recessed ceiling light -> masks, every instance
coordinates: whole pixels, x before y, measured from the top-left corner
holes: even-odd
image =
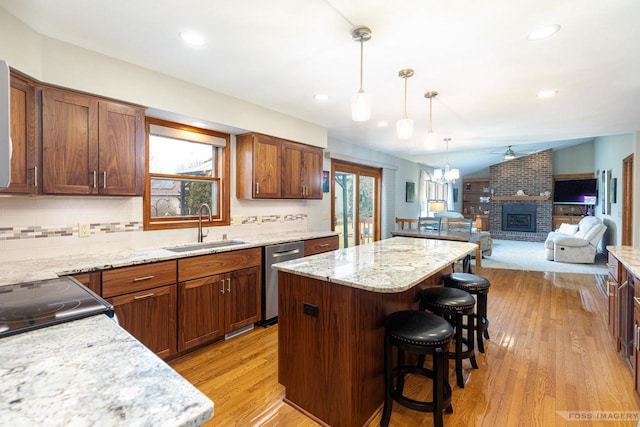
[[[205,40],[204,37],[196,33],[186,31],[178,33],[181,40],[186,43],[193,46],[201,46],[205,44]]]
[[[531,32],[528,34],[527,39],[531,41],[535,41],[544,39],[553,35],[559,31],[561,27],[557,24],[549,24]]]
[[[377,124],[378,127],[386,127],[388,126],[388,122],[386,121],[379,121]]]
[[[329,99],[329,97],[327,94],[319,93],[315,95],[314,94],[314,99],[318,101],[324,101]]]
[[[549,98],[554,96],[559,92],[556,90],[552,89],[548,89],[546,90],[542,90],[537,93],[537,97],[540,98]]]

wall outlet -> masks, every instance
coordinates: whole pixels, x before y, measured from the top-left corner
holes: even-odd
[[[285,216],[284,215],[280,215],[279,220],[279,222],[284,223],[285,219]]]
[[[79,223],[78,226],[78,237],[90,237],[91,234],[90,225],[89,223]]]
[[[232,220],[232,224],[235,225],[242,225],[242,217],[238,216],[233,216]]]
[[[325,211],[323,211],[322,214],[322,219],[324,220],[328,220],[329,218],[329,212]]]
[[[257,224],[262,224],[263,220],[262,216],[260,215],[258,215],[256,220]]]

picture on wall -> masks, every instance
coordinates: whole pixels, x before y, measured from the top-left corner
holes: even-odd
[[[324,193],[328,193],[329,191],[329,171],[323,171],[322,176],[322,190]]]
[[[414,202],[415,200],[415,183],[413,182],[406,182],[406,202]]]

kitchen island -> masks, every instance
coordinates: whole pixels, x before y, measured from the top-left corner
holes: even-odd
[[[278,328],[279,382],[286,387],[285,400],[323,424],[336,427],[365,425],[381,407],[384,397],[383,356],[384,318],[397,310],[418,308],[417,293],[425,287],[440,286],[440,275],[450,272],[452,263],[465,257],[476,250],[477,245],[471,243],[396,237],[390,239],[277,264],[273,267],[279,269],[279,324]]]

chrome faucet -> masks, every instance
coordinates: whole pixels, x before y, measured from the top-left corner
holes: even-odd
[[[203,235],[202,228],[202,211],[205,207],[208,212],[208,218],[209,222],[212,222],[212,214],[211,209],[209,205],[205,203],[202,203],[198,209],[198,242],[201,243],[203,242],[203,238],[207,236],[208,235]]]

